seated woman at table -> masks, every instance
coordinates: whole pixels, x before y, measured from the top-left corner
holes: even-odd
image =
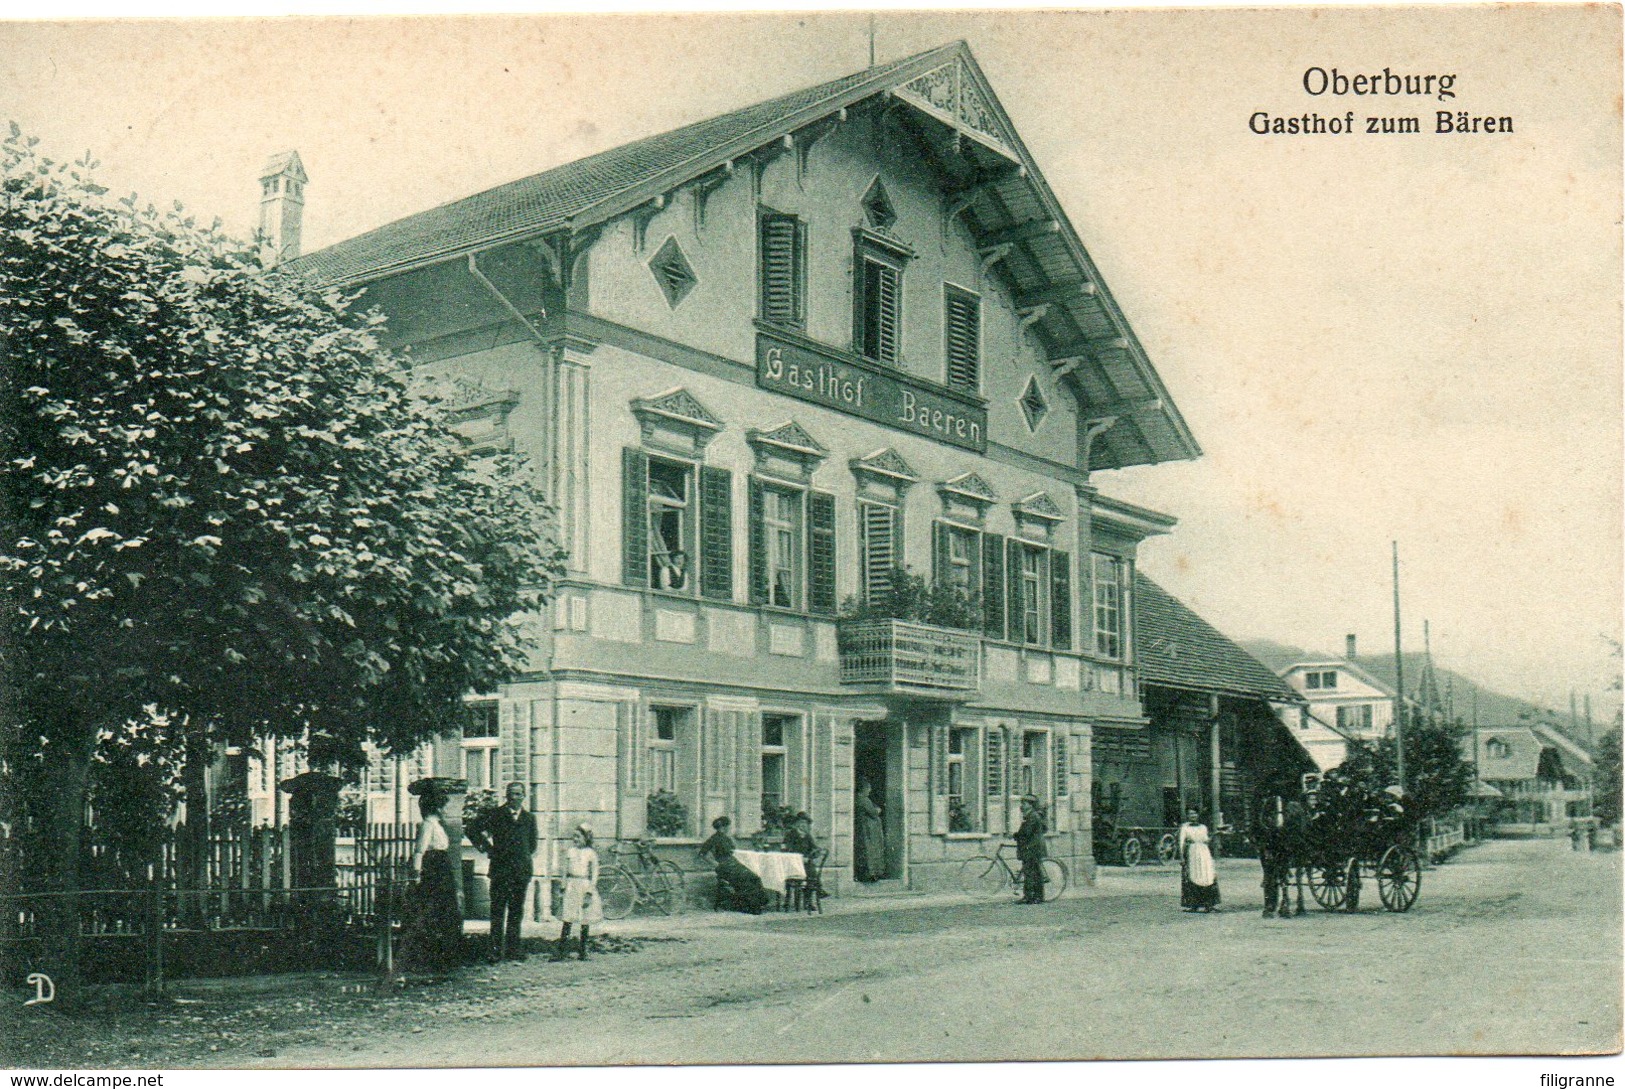
[[[784,847],[786,851],[800,854],[803,860],[807,886],[821,896],[826,894],[821,885],[821,878],[816,862],[819,850],[812,834],[812,823],[810,815],[805,812],[800,812],[794,817],[784,839]]]
[[[713,833],[699,848],[698,856],[702,861],[708,857],[715,860],[717,878],[732,888],[735,908],[746,913],[761,914],[769,898],[760,877],[734,858],[735,844],[729,833],[732,821],[726,816],[719,816],[712,823]]]

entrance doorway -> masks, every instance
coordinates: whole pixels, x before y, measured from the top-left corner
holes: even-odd
[[[855,727],[853,804],[854,822],[854,875],[861,882],[901,877],[902,857],[904,803],[902,761],[901,724],[859,723]],[[874,815],[874,807],[880,808],[878,816]]]

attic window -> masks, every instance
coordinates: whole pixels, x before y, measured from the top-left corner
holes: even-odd
[[[1486,752],[1490,757],[1502,759],[1510,757],[1510,747],[1504,742],[1498,739],[1491,739],[1485,744]]]
[[[1035,431],[1048,414],[1049,406],[1035,377],[1030,377],[1019,403],[1030,431]]]
[[[674,237],[669,237],[652,259],[649,266],[671,307],[676,308],[697,283],[697,278]]]
[[[862,205],[868,224],[875,229],[888,230],[895,223],[897,216],[887,193],[878,176],[872,183],[863,198]]]

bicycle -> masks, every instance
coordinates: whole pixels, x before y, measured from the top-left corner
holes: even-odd
[[[959,886],[966,894],[988,898],[1013,892],[1020,894],[1024,891],[1019,867],[1013,868],[1002,852],[1009,843],[1001,843],[993,855],[979,855],[965,861],[959,870]],[[1041,864],[1044,876],[1043,900],[1047,902],[1055,900],[1065,892],[1069,882],[1069,873],[1065,865],[1057,860],[1046,857]]]
[[[680,912],[683,904],[684,872],[674,863],[655,857],[653,840],[644,839],[617,842],[611,852],[613,861],[600,870],[598,890],[605,918],[618,920],[630,916],[640,904],[650,904],[664,916]],[[621,860],[628,855],[634,856],[630,865]]]

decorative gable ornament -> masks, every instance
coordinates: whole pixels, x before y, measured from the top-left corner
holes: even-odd
[[[1045,492],[1040,491],[1022,499],[1015,504],[1013,510],[1018,523],[1024,523],[1041,526],[1046,530],[1065,519],[1065,514]]]
[[[757,472],[788,477],[804,483],[809,482],[811,475],[828,455],[828,450],[795,421],[791,420],[769,431],[750,429],[747,433],[747,440],[755,452]]]
[[[849,467],[857,480],[859,495],[891,502],[899,502],[919,477],[914,468],[893,449],[886,447],[849,462]]]
[[[645,443],[687,454],[701,453],[711,439],[724,428],[723,422],[684,388],[678,387],[650,397],[633,399],[631,410],[640,423]]]
[[[466,375],[455,375],[436,391],[451,419],[452,428],[476,452],[510,451],[515,444],[507,429],[508,414],[519,404],[520,394],[512,389],[493,389],[486,386],[480,379]]]
[[[1014,138],[962,59],[957,57],[948,63],[931,70],[894,89],[894,95],[1018,162]]]
[[[976,472],[967,472],[937,484],[937,490],[942,500],[945,514],[951,517],[963,517],[980,522],[985,516],[987,509],[998,501],[997,492]]]

